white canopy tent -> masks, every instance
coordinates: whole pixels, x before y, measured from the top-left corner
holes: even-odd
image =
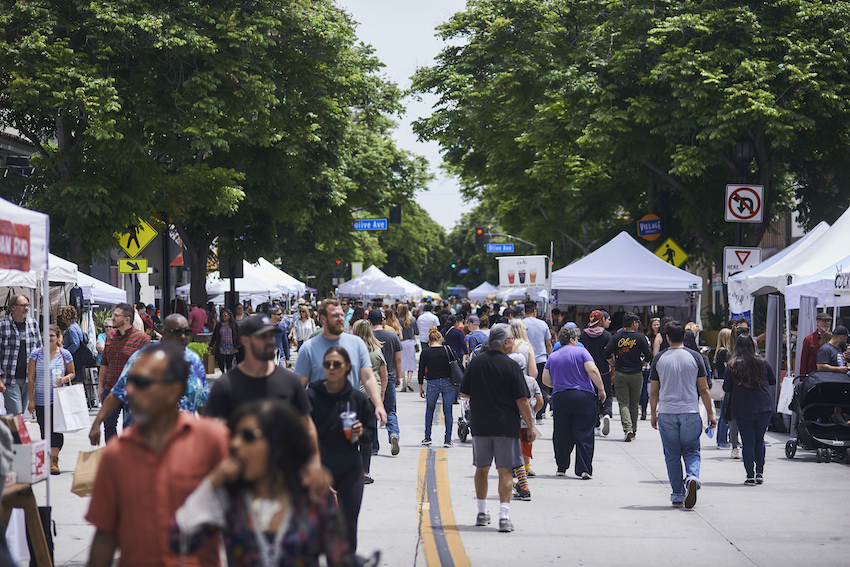
[[[405,297],[408,299],[413,300],[419,300],[422,296],[422,288],[400,276],[396,276],[391,279],[406,289]]]
[[[690,293],[701,293],[702,282],[700,277],[680,269],[666,262],[648,250],[625,232],[621,233],[595,251],[565,267],[551,274],[551,289],[559,292],[559,303],[586,305],[653,305],[675,307],[687,307],[691,305]],[[700,310],[698,300],[695,313],[698,319]]]
[[[432,291],[424,290],[423,288],[422,293],[422,299],[425,300],[429,298],[432,300],[438,300],[442,299],[441,295],[439,293]]]
[[[256,266],[243,260],[243,278],[234,278],[235,290],[242,295],[247,295],[263,296],[266,300],[270,297],[275,297],[288,292]],[[230,290],[230,280],[221,278],[217,270],[207,275],[206,282],[206,293],[211,296],[219,296]],[[186,284],[177,288],[177,295],[188,296],[191,290],[191,284]]]
[[[114,305],[127,302],[127,292],[121,288],[117,288],[79,271],[77,277],[77,284],[83,289],[83,297],[93,303]]]
[[[494,295],[500,290],[488,282],[485,282],[473,289],[469,291],[467,295],[470,300],[479,301],[485,301],[489,295]]]
[[[259,258],[258,265],[261,273],[267,276],[281,288],[287,290],[288,293],[295,295],[303,295],[306,290],[306,284],[297,279],[278,268],[275,265],[264,258]]]
[[[801,297],[811,297],[816,298],[818,307],[841,307],[850,305],[850,295],[846,294],[835,295],[835,277],[837,273],[850,271],[850,255],[836,262],[813,276],[785,288],[785,301],[786,309],[800,309]]]
[[[388,276],[377,267],[373,265],[356,277],[338,286],[338,294],[348,296],[387,296],[399,298],[404,297],[406,293],[405,288]]]
[[[528,287],[522,287],[520,288],[505,288],[497,291],[495,295],[498,300],[502,301],[525,300],[528,293]]]

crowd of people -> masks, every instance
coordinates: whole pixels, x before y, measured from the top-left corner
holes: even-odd
[[[712,361],[697,346],[698,327],[669,319],[649,318],[645,334],[638,314],[623,312],[612,335],[612,316],[600,308],[580,318],[554,310],[549,318],[538,317],[537,303],[509,306],[452,301],[388,304],[326,299],[315,307],[300,303],[291,314],[267,303],[252,314],[239,305],[232,311],[192,305],[185,316],[176,313],[154,323],[145,305],[117,305],[97,341],[100,408],[89,433],[92,445],[107,440],[87,518],[96,528],[90,564],[109,565],[117,549],[129,563],[209,565],[221,540],[232,565],[315,565],[322,555],[329,565],[357,565],[357,527],[365,485],[374,483],[370,459],[381,451],[379,431],[385,428],[391,457],[401,454],[397,396],[412,392],[415,374],[424,406],[422,446],[432,445],[434,415],[440,400],[444,421],[442,448],[454,447],[454,405],[471,429],[478,527],[491,524],[487,506],[488,474],[494,464],[498,473],[499,531],[511,532],[510,500],[530,500],[534,442],[545,419],[552,419],[555,473],[592,480],[595,438],[611,435],[614,397],[618,402],[624,443],[636,440],[639,422],[648,418],[661,437],[674,506],[694,507],[700,483],[700,435],[719,423],[717,446],[737,448],[740,434],[747,485],[764,483],[764,435],[773,405],[774,370],[759,355],[746,320],[735,321],[720,333]],[[56,386],[78,381],[76,357],[64,344],[81,348],[83,340],[73,307],[62,309],[59,325],[50,326],[47,358],[25,295],[12,300],[9,318],[0,320],[0,376],[7,412],[35,411],[43,437],[51,436],[51,472],[57,474],[63,435],[44,431],[44,388],[38,377],[47,363]],[[838,326],[827,339],[809,336],[803,346],[823,340],[815,358],[819,370],[845,369],[846,329]],[[197,335],[211,332],[210,345],[222,374],[210,384],[201,358],[188,345]],[[722,381],[723,401],[711,399],[711,377]],[[119,412],[123,411],[123,428],[118,435]]]

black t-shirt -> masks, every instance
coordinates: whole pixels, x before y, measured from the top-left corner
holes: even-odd
[[[205,408],[205,415],[228,420],[235,410],[245,403],[270,398],[277,398],[289,403],[298,412],[303,415],[310,415],[312,407],[299,377],[290,370],[276,366],[271,375],[261,378],[257,378],[246,375],[236,366],[215,381],[210,391],[208,402]]]
[[[395,379],[397,377],[395,363],[395,353],[402,351],[401,344],[396,333],[384,329],[382,330],[374,330],[373,333],[378,341],[383,342],[382,352],[386,360],[388,377]]]
[[[353,389],[350,383],[346,381],[342,390],[336,393],[328,393],[325,381],[310,383],[307,394],[312,406],[312,417],[316,426],[322,463],[334,474],[341,474],[362,466],[359,445],[367,445],[371,451],[371,442],[377,431],[377,425],[374,415],[374,410],[367,397],[358,390]],[[363,425],[363,433],[357,443],[353,443],[345,437],[342,421],[339,414],[344,411],[354,411]]]
[[[610,373],[610,368],[604,353],[605,349],[612,337],[610,331],[604,330],[600,336],[596,337],[591,337],[584,329],[581,333],[579,340],[590,353],[597,367],[602,375]]]
[[[465,372],[460,391],[470,397],[471,427],[473,436],[487,436],[520,438],[520,415],[516,400],[523,398],[528,398],[530,394],[519,365],[500,351],[488,350],[478,355],[471,360]]]
[[[610,340],[605,349],[604,354],[608,359],[612,354],[616,356],[616,371],[626,374],[636,374],[642,372],[643,361],[651,361],[651,355],[646,337],[641,333],[620,329]]]
[[[725,373],[726,366],[729,358],[729,350],[725,349],[720,349],[716,352],[714,364],[715,368],[715,376],[722,380]]]
[[[428,347],[423,350],[420,356],[418,374],[419,383],[422,384],[424,379],[438,379],[451,378],[449,351],[449,347],[440,346],[438,347]]]
[[[15,375],[15,380],[27,380],[27,364],[28,356],[26,340],[26,321],[19,322],[13,321],[18,331],[20,338],[19,349],[16,366]]]

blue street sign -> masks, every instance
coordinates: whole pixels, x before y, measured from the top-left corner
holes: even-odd
[[[388,226],[387,219],[361,219],[351,223],[355,230],[363,230],[367,231],[374,230],[387,230]]]
[[[514,253],[514,243],[502,244],[495,244],[491,243],[486,245],[486,253]]]
[[[661,234],[661,220],[656,218],[657,219],[639,220],[638,223],[638,232],[639,236],[644,237]]]

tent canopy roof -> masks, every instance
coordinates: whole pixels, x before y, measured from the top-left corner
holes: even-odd
[[[850,271],[850,256],[847,256],[829,266],[820,272],[797,283],[789,285],[784,289],[786,309],[799,309],[801,296],[816,297],[818,306],[843,306],[850,305],[850,294],[835,295],[835,277],[837,273]]]
[[[406,293],[405,288],[388,276],[377,267],[373,265],[356,277],[342,284],[338,288],[338,293],[345,295],[386,295],[398,297],[403,297]]]
[[[467,295],[469,299],[480,301],[485,301],[488,295],[495,294],[500,290],[488,282],[486,281],[475,288],[469,291]]]

